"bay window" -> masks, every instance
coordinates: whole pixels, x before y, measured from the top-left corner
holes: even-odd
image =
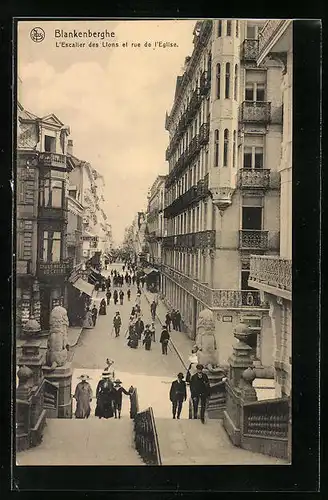
[[[49,230],[43,231],[42,250],[42,260],[45,262],[60,262],[61,258],[62,236],[61,231],[54,231]]]
[[[65,196],[64,187],[64,172],[51,171],[44,177],[40,179],[40,206],[48,208],[63,208],[64,202],[64,194]]]

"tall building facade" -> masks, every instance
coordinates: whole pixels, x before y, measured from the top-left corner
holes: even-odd
[[[161,290],[169,305],[180,310],[184,319],[185,327],[191,337],[195,338],[197,316],[205,308],[212,310],[215,316],[219,362],[227,365],[234,339],[233,334],[234,326],[241,321],[248,323],[252,332],[248,341],[253,350],[253,358],[259,365],[272,366],[272,329],[268,306],[259,291],[249,284],[250,255],[277,255],[279,251],[279,179],[280,145],[282,138],[282,97],[280,87],[282,64],[273,59],[266,58],[261,64],[257,64],[259,34],[265,21],[227,20],[197,22],[194,31],[194,47],[192,55],[186,58],[184,73],[177,80],[173,107],[166,117],[166,128],[171,139],[165,155],[169,165],[169,173],[166,180],[165,207],[168,234],[163,240],[162,271]]]
[[[17,204],[16,277],[16,321],[18,336],[27,322],[32,317],[40,324],[43,331],[49,328],[49,315],[52,308],[56,305],[67,303],[67,291],[66,280],[71,270],[72,264],[67,258],[66,247],[68,176],[70,167],[67,161],[67,144],[70,130],[53,114],[41,118],[27,111],[18,102],[17,123],[17,189],[16,200]]]
[[[259,44],[257,56],[257,62],[259,66],[269,57],[283,64],[283,70],[280,81],[282,98],[283,110],[282,144],[280,150],[280,160],[277,168],[280,174],[280,248],[279,256],[258,255],[251,257],[249,284],[260,291],[264,300],[269,303],[273,334],[273,350],[277,397],[289,396],[291,392],[292,350],[292,90],[293,68],[292,22],[288,20],[269,20],[259,34]]]
[[[148,200],[147,219],[147,237],[149,244],[149,263],[155,266],[161,265],[162,251],[162,242],[166,230],[165,225],[166,221],[164,217],[165,184],[166,176],[163,175],[159,175],[150,189]]]

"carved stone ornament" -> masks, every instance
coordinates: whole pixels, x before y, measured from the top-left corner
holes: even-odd
[[[210,192],[212,197],[213,204],[220,210],[224,211],[227,208],[232,204],[232,196],[234,192],[234,189],[230,187],[222,187],[220,188],[210,188]]]
[[[23,328],[23,332],[25,336],[29,336],[32,337],[35,335],[39,334],[41,331],[41,327],[37,320],[32,316],[31,316],[24,326]]]
[[[17,377],[19,381],[19,386],[29,386],[33,385],[33,372],[30,368],[25,365],[24,365],[19,368],[19,369],[17,373]]]
[[[197,354],[198,362],[206,367],[209,365],[212,367],[216,367],[218,363],[217,354],[217,348],[215,334],[215,322],[213,317],[213,313],[208,309],[204,309],[199,315],[197,326],[197,330],[196,343],[198,349]]]
[[[283,66],[283,74],[286,74],[287,70],[287,52],[279,52],[273,53],[273,52],[269,54],[268,57],[270,60],[274,60],[282,64]]]
[[[63,366],[66,364],[68,355],[67,348],[68,344],[67,331],[69,323],[66,309],[61,306],[55,306],[51,312],[50,317],[50,331],[47,348],[46,359],[46,365],[54,369],[58,366]]]

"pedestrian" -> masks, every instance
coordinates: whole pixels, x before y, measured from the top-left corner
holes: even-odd
[[[167,355],[167,350],[168,344],[170,337],[170,335],[167,329],[164,327],[162,331],[160,339],[160,343],[162,344],[162,353],[163,355]]]
[[[165,324],[168,331],[170,332],[171,330],[171,316],[169,312],[167,312],[165,320]]]
[[[108,277],[106,282],[106,286],[107,290],[111,287],[111,282],[110,277]]]
[[[118,313],[117,311],[116,314],[113,319],[113,324],[115,331],[115,335],[117,338],[120,334],[120,330],[122,323],[122,322],[119,311]]]
[[[152,334],[152,341],[156,342],[155,337],[155,326],[154,322],[152,322],[150,328],[150,330]]]
[[[187,398],[186,383],[183,379],[184,377],[180,371],[177,376],[177,380],[173,381],[171,385],[169,396],[170,400],[172,403],[172,409],[173,419],[180,419],[181,412],[182,410],[183,402],[185,402]]]
[[[85,329],[89,329],[94,328],[93,317],[92,319],[92,314],[89,308],[87,308],[83,322],[83,328]]]
[[[107,305],[110,305],[110,300],[112,295],[110,290],[108,289],[107,293],[106,291]]]
[[[103,293],[106,289],[106,284],[104,280],[101,285],[101,286]]]
[[[135,331],[140,341],[142,335],[144,331],[144,323],[140,317],[139,317],[136,322],[135,325]]]
[[[151,331],[150,330],[150,325],[146,325],[145,331],[144,332],[144,336],[143,343],[145,347],[146,348],[144,349],[149,351],[151,349],[152,335]]]
[[[113,268],[110,273],[113,278],[113,273],[114,275],[113,270]]]
[[[124,264],[122,269],[124,273],[125,267],[125,265]]]
[[[116,305],[118,301],[118,293],[116,289],[115,288],[113,295],[114,305]]]
[[[127,295],[128,301],[130,301],[131,293],[130,287],[127,291]]]
[[[103,298],[100,303],[99,311],[99,315],[104,315],[108,314],[106,312],[106,300]]]
[[[128,343],[127,345],[131,348],[132,348],[136,349],[138,346],[138,337],[136,333],[134,328],[132,328],[129,334],[128,339]]]
[[[135,317],[136,313],[135,305],[134,307],[133,305],[130,316],[133,317]]]
[[[170,314],[172,323],[172,329],[175,330],[176,330],[176,312],[173,308]]]
[[[152,302],[150,307],[152,320],[155,321],[156,315],[156,311],[157,305],[155,301]]]
[[[141,296],[141,290],[139,286],[137,288],[137,293],[136,291],[137,296]]]
[[[135,285],[135,283],[136,279],[134,274],[133,273],[132,280],[133,285]]]
[[[136,300],[136,305],[140,307],[141,303],[141,296],[138,294],[137,293]]]
[[[175,315],[176,330],[181,332],[181,314],[179,310],[176,310]]]
[[[122,289],[119,294],[120,301],[120,305],[123,305],[124,295],[124,293]]]
[[[119,420],[121,418],[122,400],[122,395],[123,393],[128,396],[130,396],[130,392],[126,391],[122,386],[122,383],[120,379],[116,379],[114,382],[114,414],[116,419],[118,415]]]
[[[140,284],[140,278],[138,277],[137,276],[136,281],[137,288],[139,288]]]
[[[115,379],[115,373],[113,368],[112,367],[113,363],[114,365],[114,361],[107,358],[106,361],[106,367],[104,368],[104,372],[106,372],[110,373],[110,377],[112,381]]]
[[[82,380],[77,384],[73,398],[74,397],[77,403],[75,413],[75,418],[82,419],[89,418],[91,410],[90,403],[92,400],[92,396],[93,396],[91,387],[88,381],[91,378],[87,375],[82,374],[78,379]]]
[[[145,280],[145,278],[143,277],[141,277],[140,280],[142,288],[144,288]]]
[[[92,309],[91,310],[92,318],[93,322],[93,326],[97,325],[96,324],[96,323],[98,312],[96,305],[94,304]]]
[[[110,379],[110,372],[103,372],[102,377],[97,386],[96,393],[97,403],[95,411],[95,416],[99,418],[112,418],[114,414],[113,408],[113,404],[115,396],[113,388],[113,383]]]
[[[197,373],[192,376],[190,380],[190,386],[191,396],[193,404],[193,409],[194,419],[197,419],[198,415],[198,407],[200,401],[201,407],[200,415],[201,419],[201,423],[205,423],[205,412],[207,400],[210,394],[210,387],[209,380],[207,376],[203,371],[204,368],[202,364],[196,365]]]

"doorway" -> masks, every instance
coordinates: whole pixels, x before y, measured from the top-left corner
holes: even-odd
[[[50,324],[49,326],[50,310],[50,288],[43,288],[41,289],[40,290],[40,318],[41,330],[49,330]]]

